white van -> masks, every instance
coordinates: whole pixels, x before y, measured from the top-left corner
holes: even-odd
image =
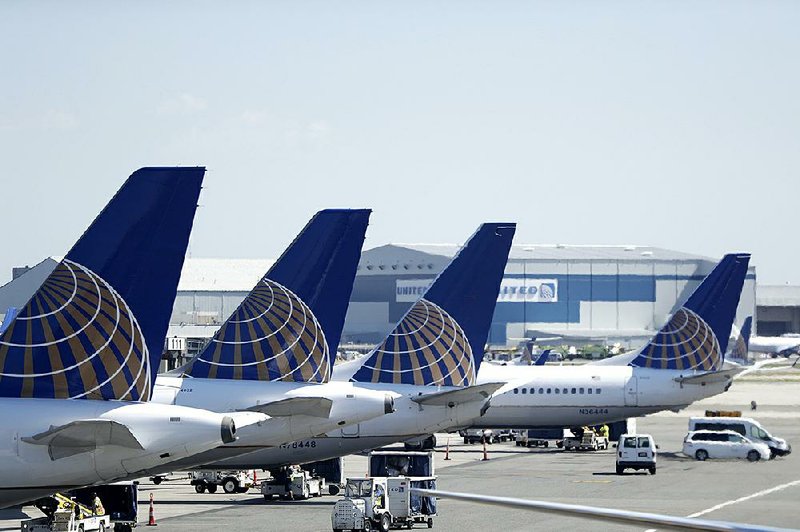
[[[731,430],[716,431],[700,430],[688,433],[684,440],[683,453],[700,461],[710,458],[745,458],[752,462],[762,459],[770,459],[770,449],[765,443],[752,441]]]
[[[791,453],[791,447],[784,439],[775,437],[765,430],[758,421],[750,418],[738,417],[693,417],[689,419],[689,424],[688,428],[689,432],[701,430],[718,431],[731,430],[739,434],[752,441],[766,444],[770,449],[771,453],[771,457],[787,455]]]
[[[624,434],[620,436],[617,447],[616,472],[620,476],[626,468],[635,470],[646,469],[652,475],[656,474],[657,447],[651,435],[645,434]]]

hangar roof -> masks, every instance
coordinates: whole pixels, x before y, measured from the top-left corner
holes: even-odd
[[[773,307],[796,307],[800,306],[800,286],[794,285],[759,285],[757,290],[756,301],[756,306]]]
[[[556,261],[579,260],[640,261],[706,261],[717,262],[714,258],[650,246],[626,245],[572,245],[550,244],[517,244],[512,246],[509,260],[535,260]],[[366,250],[361,258],[376,260],[382,256],[411,251],[421,254],[420,259],[427,255],[436,255],[450,258],[454,256],[462,246],[458,244],[418,244],[396,243],[382,246]],[[414,257],[403,256],[407,260],[413,260]]]

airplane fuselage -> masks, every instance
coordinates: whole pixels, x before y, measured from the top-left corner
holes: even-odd
[[[693,371],[679,371],[622,366],[601,365],[565,366],[501,366],[483,363],[478,374],[478,382],[510,382],[514,388],[507,388],[493,396],[487,413],[475,422],[474,427],[536,428],[541,427],[567,427],[600,424],[667,410],[677,411],[698,400],[724,392],[730,382],[682,383],[676,379],[693,375]]]
[[[332,431],[319,438],[303,438],[285,443],[279,446],[250,453],[236,458],[213,463],[207,463],[204,467],[224,469],[267,469],[281,465],[298,464],[328,459],[418,437],[440,431],[469,426],[480,416],[486,400],[466,402],[449,406],[421,405],[411,399],[418,396],[458,388],[370,383],[357,383],[359,387],[383,393],[395,393],[395,413]]]
[[[348,382],[329,382],[324,384],[217,379],[187,378],[159,375],[156,381],[153,401],[164,404],[174,404],[223,412],[251,409],[291,398],[325,398],[331,401],[330,414],[310,415],[300,414],[271,417],[262,423],[245,427],[237,432],[237,441],[213,449],[150,472],[152,474],[178,468],[188,468],[233,458],[242,454],[273,447],[302,438],[314,438],[341,427],[346,427],[381,416],[395,417],[390,412],[398,394],[390,390],[375,389]]]
[[[0,398],[0,407],[5,418],[0,433],[0,508],[26,502],[61,490],[107,482],[120,478],[140,476],[141,472],[164,463],[190,456],[216,446],[222,443],[223,415],[177,406],[109,401],[81,400]],[[67,438],[56,438],[50,443],[32,443],[24,440],[50,430],[80,420],[106,420],[116,422],[128,428],[142,448],[140,449],[117,445],[100,445],[93,449]],[[105,434],[87,434],[101,441]]]

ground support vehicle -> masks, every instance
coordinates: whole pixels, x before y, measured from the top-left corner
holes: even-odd
[[[483,443],[492,444],[500,439],[497,437],[492,429],[466,429],[468,430],[458,431],[463,438],[465,444]]]
[[[434,452],[430,451],[371,451],[368,456],[368,476],[373,477],[384,477],[407,476],[413,479],[435,476]]]
[[[138,514],[138,481],[122,481],[106,485],[94,486],[72,490],[68,493],[75,501],[91,508],[95,494],[99,497],[115,532],[129,532],[137,526]]]
[[[277,475],[261,482],[260,486],[260,490],[265,500],[269,501],[275,498],[298,500],[304,500],[309,498],[321,496],[326,489],[326,483],[324,478],[313,475],[307,471],[295,466],[291,466],[281,470]]]
[[[252,471],[228,471],[206,470],[199,470],[189,472],[190,484],[194,486],[197,493],[203,493],[207,491],[212,494],[217,492],[218,487],[222,487],[223,491],[228,494],[237,493],[244,493],[254,486],[255,482]]]
[[[575,450],[578,451],[596,451],[602,449],[608,449],[609,445],[608,439],[604,436],[600,436],[590,430],[584,432],[580,438],[576,437],[571,437],[565,438],[563,444],[564,450],[569,451]]]
[[[704,461],[709,458],[745,458],[749,461],[753,462],[763,459],[768,460],[772,454],[767,443],[752,441],[732,430],[711,431],[707,430],[698,430],[688,433],[684,440],[683,453],[700,461]]]
[[[91,508],[82,504],[63,494],[57,493],[52,496],[37,501],[36,506],[45,513],[45,517],[25,520],[20,523],[20,530],[26,532],[90,532],[94,531],[103,532],[111,529],[111,523],[110,516],[106,514],[96,516]]]
[[[383,532],[387,532],[392,528],[411,528],[416,524],[424,524],[431,529],[433,525],[433,519],[436,515],[436,498],[411,495],[410,487],[435,488],[435,477],[414,478],[404,477],[349,478],[345,485],[345,496],[335,504],[331,518],[334,532],[345,530],[367,531],[376,529]]]
[[[645,434],[624,434],[620,436],[617,446],[616,471],[618,475],[622,475],[625,469],[646,470],[652,475],[656,475],[657,465],[657,447],[651,435]]]
[[[516,446],[523,447],[550,447],[550,440],[559,441],[564,439],[564,429],[530,429],[516,431],[516,435],[515,440]]]
[[[701,430],[718,431],[731,430],[738,433],[750,441],[766,444],[770,449],[770,457],[783,456],[790,454],[792,450],[791,445],[784,439],[772,435],[757,421],[751,418],[741,417],[741,412],[727,412],[727,414],[736,414],[738,415],[720,416],[721,412],[706,411],[706,414],[715,414],[711,416],[689,418],[688,432]]]

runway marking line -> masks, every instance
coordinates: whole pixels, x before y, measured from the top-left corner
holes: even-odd
[[[689,518],[696,518],[726,507],[776,492],[793,486],[800,485],[800,480],[796,480],[783,484],[735,499],[724,502],[706,509],[687,516]],[[656,532],[657,529],[649,529],[644,532]]]
[[[734,500],[727,501],[688,516],[690,518],[696,518],[728,506],[740,503],[755,498],[770,494],[793,486],[800,485],[800,480],[797,480],[783,484],[745,496],[739,498]]]

